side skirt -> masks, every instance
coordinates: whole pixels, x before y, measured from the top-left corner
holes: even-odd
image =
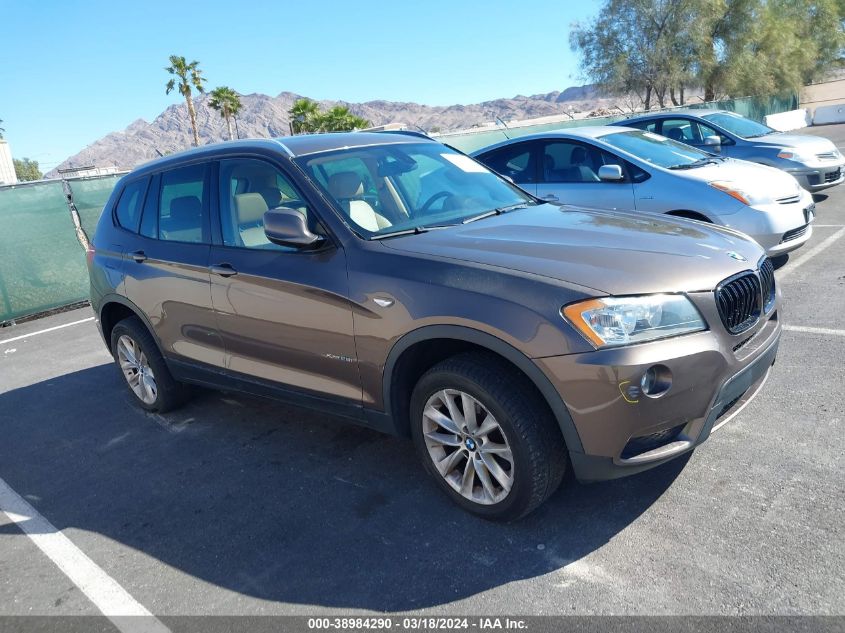
[[[173,376],[179,381],[217,390],[236,391],[281,401],[291,405],[309,409],[343,419],[344,422],[357,424],[386,434],[397,435],[397,429],[391,417],[384,413],[363,407],[360,403],[340,398],[334,398],[301,390],[290,386],[232,372],[224,371],[218,368],[174,358],[168,356],[165,360]]]

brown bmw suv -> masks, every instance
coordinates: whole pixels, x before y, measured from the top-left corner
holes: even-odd
[[[738,232],[665,216],[576,209],[542,203],[463,154],[416,134],[353,133],[230,142],[170,156],[138,168],[119,182],[101,217],[89,256],[92,301],[105,340],[140,407],[161,413],[182,403],[194,384],[288,399],[381,431],[411,436],[426,469],[449,496],[466,509],[486,518],[513,519],[532,511],[554,491],[569,470],[582,482],[619,477],[658,465],[699,445],[760,389],[775,359],[781,330],[773,268],[756,242]]]

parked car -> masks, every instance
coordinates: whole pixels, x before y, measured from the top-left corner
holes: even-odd
[[[636,116],[614,124],[651,131],[698,148],[726,156],[763,164],[783,170],[795,177],[804,189],[815,192],[840,184],[845,178],[845,158],[830,140],[810,135],[788,134],[777,131],[767,126],[729,111],[697,110],[681,110]]]
[[[567,129],[514,138],[476,151],[473,156],[499,174],[506,176],[534,195],[552,202],[611,209],[663,213],[723,225],[750,235],[773,257],[799,248],[811,237],[815,206],[812,198],[791,176],[773,168],[715,156],[651,132],[628,128],[597,126]]]
[[[424,466],[446,494],[467,510],[489,519],[513,519],[533,510],[554,491],[568,470],[585,482],[624,476],[661,464],[698,446],[759,390],[775,359],[781,332],[779,302],[771,263],[757,244],[738,232],[666,217],[595,211],[567,211],[536,199],[468,157],[429,139],[403,134],[351,133],[231,142],[203,147],[152,162],[121,178],[103,212],[89,254],[92,305],[105,341],[137,405],[161,413],[183,403],[190,384],[278,397],[328,412],[380,431],[411,436]]]

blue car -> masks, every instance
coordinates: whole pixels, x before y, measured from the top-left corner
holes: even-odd
[[[816,192],[839,184],[845,180],[845,158],[831,141],[814,136],[783,133],[729,111],[697,109],[693,110],[677,110],[636,116],[613,124],[619,126],[632,127],[660,134],[676,141],[729,157],[763,164],[785,170],[797,179],[803,188],[811,192]]]

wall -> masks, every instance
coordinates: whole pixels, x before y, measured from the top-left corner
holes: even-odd
[[[831,81],[808,85],[801,90],[800,99],[800,104],[801,108],[807,109],[812,117],[816,107],[840,104],[845,104],[845,79]]]

